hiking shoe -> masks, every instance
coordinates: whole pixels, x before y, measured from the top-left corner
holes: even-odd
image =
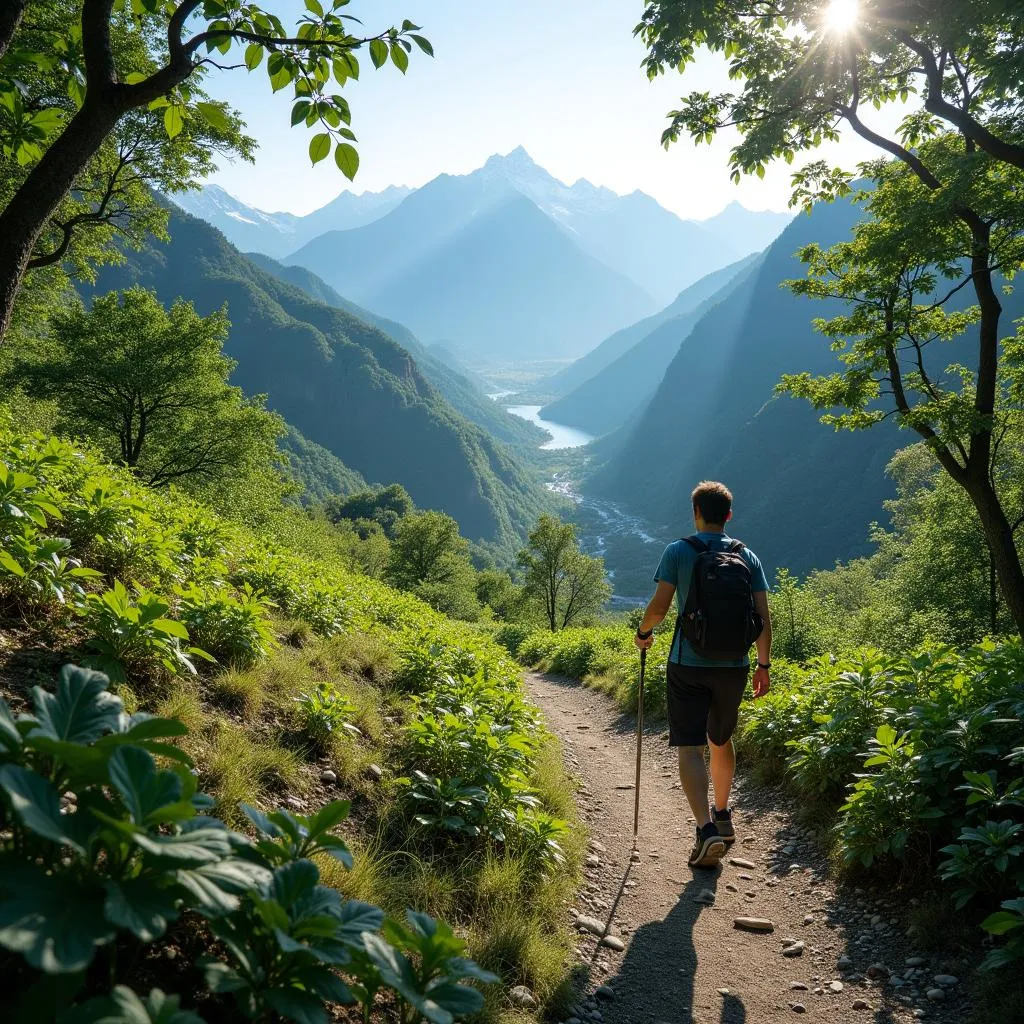
[[[719,834],[715,823],[711,822],[701,828],[697,829],[696,841],[688,860],[689,867],[714,868],[726,852],[726,843]]]
[[[716,825],[719,836],[723,839],[727,846],[735,842],[736,837],[731,818],[731,809],[726,809],[722,811],[712,808],[712,821]]]

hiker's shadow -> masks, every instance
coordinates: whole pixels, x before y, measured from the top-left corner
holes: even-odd
[[[703,890],[716,891],[720,878],[720,872],[701,872],[685,885],[677,900],[662,920],[643,925],[633,935],[615,978],[617,997],[613,1006],[635,1008],[637,1021],[649,1020],[662,1024],[702,1024],[717,1019],[722,1024],[745,1024],[748,1015],[742,1001],[733,994],[712,997],[722,1002],[720,1008],[703,1006],[695,1018],[695,978],[698,967],[698,951],[693,935],[700,915],[710,911],[709,905],[696,899]],[[633,1014],[605,1014],[608,1019],[633,1022]],[[713,950],[703,949],[700,957],[714,954]]]

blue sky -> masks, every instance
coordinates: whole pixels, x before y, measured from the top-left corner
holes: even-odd
[[[524,145],[537,162],[568,184],[581,177],[624,194],[640,188],[683,217],[704,218],[736,199],[752,209],[786,209],[792,168],[779,164],[761,181],[753,177],[733,186],[727,170],[728,136],[698,148],[683,140],[666,152],[658,143],[667,112],[690,89],[728,89],[724,63],[708,54],[684,76],[670,74],[650,83],[639,66],[645,50],[631,35],[644,4],[623,0],[357,0],[349,8],[373,32],[408,17],[423,27],[436,52],[433,60],[415,52],[405,77],[389,64],[376,73],[365,56],[361,81],[346,88],[363,163],[352,189],[377,191],[391,184],[419,186],[442,172],[465,173],[481,165],[489,155]],[[347,185],[331,159],[311,168],[306,150],[309,136],[305,127],[289,129],[289,91],[271,96],[264,69],[250,75],[243,70],[215,74],[209,90],[239,108],[260,145],[255,164],[226,165],[211,179],[250,204],[266,210],[305,214],[329,201]],[[853,140],[818,152],[847,166],[876,153]],[[284,17],[302,10],[301,2],[268,0],[267,6]]]

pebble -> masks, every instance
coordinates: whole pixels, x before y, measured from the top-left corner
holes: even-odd
[[[870,1010],[873,1006],[865,1000],[859,998],[853,1001],[852,1008],[855,1010]]]
[[[804,916],[803,922],[804,926],[809,925],[814,923],[815,919],[813,915],[809,914]]]
[[[738,892],[738,887],[731,883],[725,883],[725,889],[730,892]]]
[[[889,977],[890,973],[889,969],[885,965],[878,963],[868,966],[866,973],[869,978],[878,978],[885,979]]]
[[[795,957],[802,956],[805,948],[805,943],[801,940],[799,940],[790,945],[787,945],[782,951],[783,956],[790,957]]]
[[[605,930],[605,924],[600,919],[585,915],[579,915],[573,924],[577,928],[599,936],[604,934]]]
[[[939,974],[934,976],[933,980],[935,984],[944,987],[951,987],[959,984],[958,980],[955,976],[943,974]]]
[[[801,990],[805,991],[808,990],[808,986],[806,983],[798,981],[792,981],[790,984],[790,990]]]
[[[509,991],[509,999],[515,1005],[528,1009],[532,1009],[538,1007],[538,1002],[536,998],[529,988],[524,985],[520,985],[513,988]]]
[[[843,982],[836,980],[829,983],[829,987],[832,991],[837,993],[843,991],[844,987]]]
[[[596,989],[594,994],[597,998],[607,1000],[609,1001],[615,998],[615,993],[609,986],[603,985]]]
[[[923,966],[926,962],[925,958],[917,956],[910,957],[905,960],[905,965],[908,967],[914,968]]]
[[[736,867],[747,869],[753,869],[757,866],[752,862],[742,858],[730,857],[728,863]]]
[[[797,1002],[790,1004],[791,1010],[796,1013],[806,1013],[806,1006],[801,1003]]]
[[[837,967],[841,969],[847,968],[852,966],[852,962],[848,956],[843,955],[838,958],[837,963]]]
[[[607,852],[607,849],[605,845],[595,840],[591,840],[589,844],[590,848],[598,854]]]
[[[943,1001],[946,997],[946,993],[944,989],[940,988],[933,988],[926,991],[927,998],[932,1001]]]
[[[589,867],[595,868],[600,866],[601,862],[599,857],[595,855],[591,855],[586,858],[586,866]]]
[[[367,768],[368,773],[376,779],[379,780],[383,778],[383,770],[378,764],[370,764]]]
[[[718,988],[717,991],[719,995],[725,996],[730,994],[730,990],[727,988]]]
[[[745,930],[757,932],[773,932],[775,926],[772,920],[749,917],[738,917],[734,919],[734,927]]]
[[[301,810],[304,806],[302,801],[298,798],[293,796],[287,796],[286,802],[290,808]]]
[[[621,938],[613,935],[606,935],[601,940],[600,944],[620,953],[625,950],[625,944]]]
[[[333,770],[327,769],[321,772],[321,781],[332,784],[337,782],[338,776]]]

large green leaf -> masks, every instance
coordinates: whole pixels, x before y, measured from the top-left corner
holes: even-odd
[[[379,907],[356,900],[346,900],[342,906],[339,926],[335,934],[338,939],[348,945],[358,948],[364,948],[364,936],[368,933],[375,933],[384,922],[384,913]]]
[[[191,802],[183,799],[183,788],[181,779],[175,772],[157,769],[151,754],[137,747],[125,746],[116,750],[110,760],[109,768],[110,782],[122,796],[134,822],[139,825],[145,825],[185,820],[195,815]]]
[[[50,693],[39,687],[33,688],[33,700],[38,724],[28,735],[40,734],[51,739],[82,744],[92,743],[105,733],[119,731],[124,710],[121,700],[107,691],[108,679],[103,674],[69,664],[60,671],[56,693]]]
[[[0,748],[4,748],[11,753],[17,752],[22,747],[22,739],[15,720],[5,700],[0,696]]]
[[[62,845],[68,846],[80,853],[86,852],[77,835],[78,830],[73,828],[70,817],[61,814],[58,793],[49,781],[33,772],[16,765],[7,765],[0,768],[0,787],[8,797],[14,812],[20,822],[37,835]]]
[[[321,1000],[309,993],[297,988],[275,988],[265,992],[264,997],[268,1005],[284,1018],[302,1024],[327,1024],[329,1018]]]
[[[119,984],[110,995],[94,999],[60,1018],[58,1024],[204,1024],[203,1020],[193,1012],[180,1009],[180,997],[176,995],[167,995],[159,989],[153,989],[145,1000],[125,986]]]
[[[177,881],[193,896],[192,907],[205,915],[216,916],[231,912],[238,906],[238,895],[267,884],[271,873],[259,865],[236,859],[229,859],[193,868],[179,869],[176,874]]]
[[[173,893],[149,880],[139,878],[108,882],[105,909],[108,920],[119,927],[131,931],[144,942],[152,942],[164,934],[169,923],[177,919],[178,914]]]
[[[319,871],[311,861],[299,860],[280,866],[274,870],[269,895],[287,909],[303,897],[307,896],[319,882]]]
[[[25,871],[11,897],[0,902],[0,946],[11,952],[23,955],[31,966],[47,973],[64,973],[82,970],[90,964],[98,947],[108,943],[117,931],[105,918],[103,894],[66,879],[46,875],[41,871]]]
[[[206,827],[170,835],[150,835],[139,832],[133,833],[131,838],[149,857],[173,867],[181,867],[214,863],[229,855],[232,851],[228,833],[223,829]]]

